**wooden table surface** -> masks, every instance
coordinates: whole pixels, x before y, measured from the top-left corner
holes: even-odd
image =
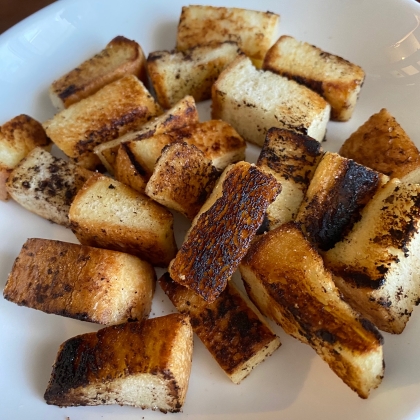
[[[0,0],[0,34],[8,29],[15,24],[32,14],[46,6],[54,2],[54,0]]]

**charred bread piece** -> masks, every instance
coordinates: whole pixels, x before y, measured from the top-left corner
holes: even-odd
[[[326,152],[320,162],[310,183],[304,199],[301,205],[295,220],[299,223],[302,229],[313,245],[323,252],[329,250],[347,234],[361,217],[361,212],[365,205],[369,202],[380,187],[389,180],[386,176],[357,163],[350,159],[346,159],[335,153]]]
[[[72,201],[77,193],[89,177],[95,173],[73,163],[60,158],[55,157],[47,151],[40,147],[36,147],[19,163],[11,173],[7,182],[6,186],[8,194],[17,202],[26,209],[48,220],[66,227],[70,227],[70,223],[68,218],[68,214]]]
[[[361,212],[361,219],[346,236],[331,249],[324,254],[325,264],[333,271],[337,285],[347,301],[365,317],[372,321],[380,329],[387,332],[398,334],[403,331],[414,307],[419,302],[420,292],[420,185],[402,183],[397,179],[393,179],[381,187]]]
[[[179,212],[191,220],[195,217],[198,212],[211,192],[220,174],[212,164],[210,160],[206,158],[203,152],[193,145],[185,143],[177,142],[167,145],[162,151],[162,153],[157,162],[153,173],[146,186],[145,191],[146,195],[166,207]]]
[[[130,253],[137,256],[151,263],[152,265],[166,267],[174,257],[177,249],[174,236],[173,225],[173,216],[171,212],[145,195],[137,192],[131,188],[106,176],[95,174],[86,182],[73,201],[69,213],[69,217],[72,229],[81,244]]]
[[[233,42],[223,42],[223,43],[208,45],[200,45],[181,51],[158,51],[150,53],[147,59],[147,66],[149,75],[159,103],[163,108],[170,108],[187,95],[192,95],[197,103],[211,98],[211,88],[213,84],[217,79],[222,70],[237,57],[240,52],[237,44]]]
[[[321,257],[306,239],[298,227],[294,222],[289,222],[261,236],[251,247],[239,267],[247,291],[251,299],[264,315],[275,321],[290,335],[311,346],[341,379],[362,398],[367,398],[371,390],[377,387],[381,382],[384,370],[383,351],[382,345],[383,339],[376,327],[369,321],[360,317],[341,297],[340,293],[333,281],[331,273],[325,268]]]
[[[177,142],[185,142],[196,147],[204,153],[205,158],[211,160],[212,164],[220,171],[224,170],[228,165],[245,159],[246,141],[227,123],[220,120],[210,120],[200,123],[193,124],[164,134],[158,134],[148,138],[134,140],[121,144],[118,152],[114,170],[116,179],[130,186],[140,192],[144,192],[145,187],[165,146]]]
[[[74,69],[53,82],[49,89],[51,99],[54,106],[60,110],[67,108],[71,105],[95,93],[106,85],[128,74],[132,74],[139,78],[144,84],[147,84],[147,78],[146,59],[140,45],[133,40],[129,40],[123,36],[117,36],[110,41],[102,51],[82,63]]]
[[[131,131],[137,130],[152,118],[162,113],[161,109],[139,79],[133,75],[128,75],[105,86],[94,94],[74,104],[68,108],[60,112],[43,124],[47,134],[56,145],[68,156],[74,159],[80,164],[88,169],[92,169],[99,165],[99,158],[93,153],[95,146],[115,139]]]
[[[337,121],[346,121],[350,119],[354,110],[366,74],[361,67],[346,60],[339,56],[326,52],[319,48],[306,42],[302,42],[290,36],[282,35],[268,51],[264,59],[262,68],[292,79],[308,87],[324,97],[331,106],[331,119]]]
[[[18,304],[49,313],[101,324],[113,324],[148,317],[155,287],[155,272],[150,264],[134,256],[118,252],[58,241],[34,238],[26,241],[16,259],[3,292],[5,299]]]
[[[89,406],[107,404],[127,405],[166,412],[180,412],[186,396],[190,376],[193,344],[193,333],[188,317],[181,314],[171,314],[138,322],[130,322],[104,328],[95,333],[83,334],[69,339],[60,346],[52,371],[51,377],[44,396],[47,404],[62,406]]]
[[[0,200],[7,200],[9,196],[6,189],[6,183],[10,173],[29,152],[36,147],[40,147],[49,148],[51,144],[42,126],[39,122],[27,115],[22,114],[17,116],[0,126]]]
[[[264,12],[239,8],[234,8],[218,7],[198,5],[183,6],[178,26],[176,48],[180,51],[184,51],[197,45],[201,45],[231,41],[236,42],[241,50],[253,60],[254,64],[260,67],[263,59],[267,51],[275,40],[277,26],[280,20],[280,16],[271,12]]]
[[[238,384],[260,363],[273,353],[281,344],[279,339],[273,332],[255,306],[234,286],[233,282],[229,282],[226,288],[213,303],[208,304],[197,294],[173,281],[167,272],[159,280],[160,285],[178,311],[189,316],[191,320],[191,324],[194,331],[219,365],[234,383]]]
[[[220,75],[212,89],[212,109],[211,114],[213,119],[221,119],[231,124],[244,139],[259,146],[263,145],[268,129],[273,127],[289,129],[310,136],[319,141],[324,139],[331,106],[318,94],[306,87],[286,78],[268,71],[258,70],[253,66],[250,59],[242,55],[229,65]]]
[[[233,282],[229,282],[226,288],[214,302],[209,304],[194,292],[180,285],[172,280],[169,273],[165,273],[159,280],[160,285],[178,311],[190,317],[192,328],[209,352],[233,383],[238,384],[250,374],[253,369],[280,347],[280,340],[274,333],[258,310],[236,287]]]
[[[150,137],[154,135],[168,132],[199,122],[199,117],[194,98],[190,96],[186,96],[170,109],[161,115],[144,124],[140,130],[129,133],[118,138],[98,145],[94,149],[94,151],[107,171],[112,174],[119,146],[119,145],[129,141],[142,139]]]
[[[194,219],[183,243],[175,258],[169,266],[169,274],[174,281],[194,291],[209,303],[213,302],[223,291],[242,258],[245,254],[252,240],[263,221],[267,207],[272,203],[281,190],[280,186],[273,176],[264,173],[254,165],[247,162],[240,162],[226,168],[217,183],[212,193]]]
[[[393,116],[384,107],[378,113],[374,114],[363,124],[344,142],[339,151],[340,155],[352,159],[361,164],[367,166],[392,178],[397,178],[402,179],[413,171],[420,169],[420,155],[419,150]],[[415,182],[420,183],[420,176]]]
[[[307,189],[317,166],[324,152],[319,142],[308,136],[288,130],[275,128],[270,128],[268,132],[260,154],[257,161],[257,166],[266,172],[274,176],[282,186],[282,191],[275,200],[267,209],[267,221],[269,230],[289,221],[294,220],[305,195]]]

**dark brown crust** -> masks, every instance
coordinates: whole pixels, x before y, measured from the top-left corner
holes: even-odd
[[[317,160],[322,156],[323,152],[321,143],[309,136],[293,131],[274,127],[268,130],[265,141],[257,162],[257,166],[267,165],[270,169],[279,174],[286,180],[290,179],[297,183],[307,187],[311,179],[316,166]],[[297,151],[302,151],[299,153],[288,153],[285,146],[292,147]],[[283,150],[288,154],[282,154]],[[303,168],[306,172],[301,172]]]
[[[227,287],[213,303],[208,304],[192,291],[178,284],[171,279],[169,273],[165,273],[159,280],[159,284],[177,309],[182,313],[189,315],[192,327],[194,331],[224,371],[229,375],[234,374],[254,356],[276,339],[275,335],[258,317],[250,308],[229,282]]]
[[[180,314],[171,314],[163,317],[150,319],[143,322],[130,322],[104,328],[95,333],[90,333],[77,336],[68,340],[61,345],[56,359],[48,386],[44,396],[47,403],[62,406],[95,405],[107,402],[101,399],[100,393],[93,399],[85,396],[82,389],[89,386],[108,386],[111,390],[113,381],[136,375],[145,374],[157,375],[165,382],[173,408],[173,412],[180,411],[183,401],[181,388],[187,384],[180,384],[171,369],[173,361],[173,345],[179,332],[181,325],[189,324],[188,317]],[[121,395],[121,404],[126,396]],[[192,335],[191,339],[190,348],[192,345]]]
[[[289,222],[267,233],[254,243],[241,263],[249,267],[262,278],[266,279],[264,286],[269,294],[281,307],[282,315],[298,326],[299,334],[306,339],[312,346],[318,338],[331,344],[338,341],[348,348],[361,353],[368,351],[382,343],[383,338],[378,330],[368,321],[359,318],[357,325],[353,322],[343,322],[343,318],[339,318],[338,308],[333,307],[335,301],[331,300],[329,310],[325,310],[325,305],[319,297],[313,294],[309,284],[305,284],[310,264],[313,271],[319,271],[320,279],[324,271],[322,259],[315,248],[306,241],[298,226],[293,222]],[[283,253],[288,256],[280,259],[269,268],[269,260],[273,255],[273,249],[283,249]],[[356,333],[359,328],[365,330],[364,334]],[[279,245],[287,245],[289,249],[279,248]],[[287,238],[287,243],[281,237]],[[327,293],[326,288],[323,293]],[[261,264],[265,265],[264,269]]]
[[[351,160],[343,159],[339,166],[341,166],[339,171],[334,172],[334,180],[332,188],[322,195],[315,195],[309,203],[306,198],[304,202],[305,210],[302,224],[305,232],[311,241],[321,250],[326,251],[330,249],[348,233],[356,222],[361,219],[360,211],[374,195],[380,185],[380,178],[378,173],[358,164]]]
[[[193,290],[209,302],[214,301],[225,288],[228,280],[237,267],[248,248],[252,239],[263,221],[267,207],[276,197],[282,188],[273,176],[265,174],[255,166],[242,161],[228,171],[222,187],[222,194],[207,211],[201,213],[170,267],[171,277],[177,282]]]

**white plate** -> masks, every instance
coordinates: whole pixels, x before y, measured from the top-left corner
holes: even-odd
[[[362,400],[344,384],[310,348],[287,336],[276,327],[284,345],[238,386],[231,383],[196,339],[190,385],[183,413],[175,415],[177,419],[338,419],[414,419],[420,417],[420,313],[416,309],[403,335],[397,336],[384,334],[386,370],[384,381],[367,400]],[[385,107],[394,115],[413,140],[420,146],[420,53],[419,4],[408,0],[299,0],[217,1],[210,4],[270,10],[282,15],[278,34],[289,34],[353,61],[365,69],[367,76],[353,119],[346,123],[329,123],[325,148],[336,152],[342,141],[371,115]],[[55,113],[46,92],[50,82],[103,48],[110,39],[117,35],[124,35],[139,42],[147,54],[156,49],[174,49],[176,29],[182,1],[95,0],[63,1],[55,3],[20,23],[0,36],[0,124],[21,113],[26,113],[41,121],[50,117]],[[59,408],[45,404],[43,397],[57,349],[63,341],[77,334],[97,330],[96,325],[45,314],[7,302],[0,297],[0,418],[6,420],[50,419],[59,420],[68,417],[72,420],[107,419],[167,419],[172,415],[126,407],[112,406]],[[27,237],[40,237],[77,242],[72,232],[29,213],[11,202],[0,202],[0,286],[2,290],[14,260]],[[174,309],[158,288],[152,315],[157,317]],[[202,118],[208,118],[209,103],[201,106]],[[252,160],[256,152],[251,150],[249,155]]]

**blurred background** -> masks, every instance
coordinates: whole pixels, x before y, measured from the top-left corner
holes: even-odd
[[[25,18],[46,6],[54,2],[54,0],[0,0],[0,34],[4,32],[12,26]]]

